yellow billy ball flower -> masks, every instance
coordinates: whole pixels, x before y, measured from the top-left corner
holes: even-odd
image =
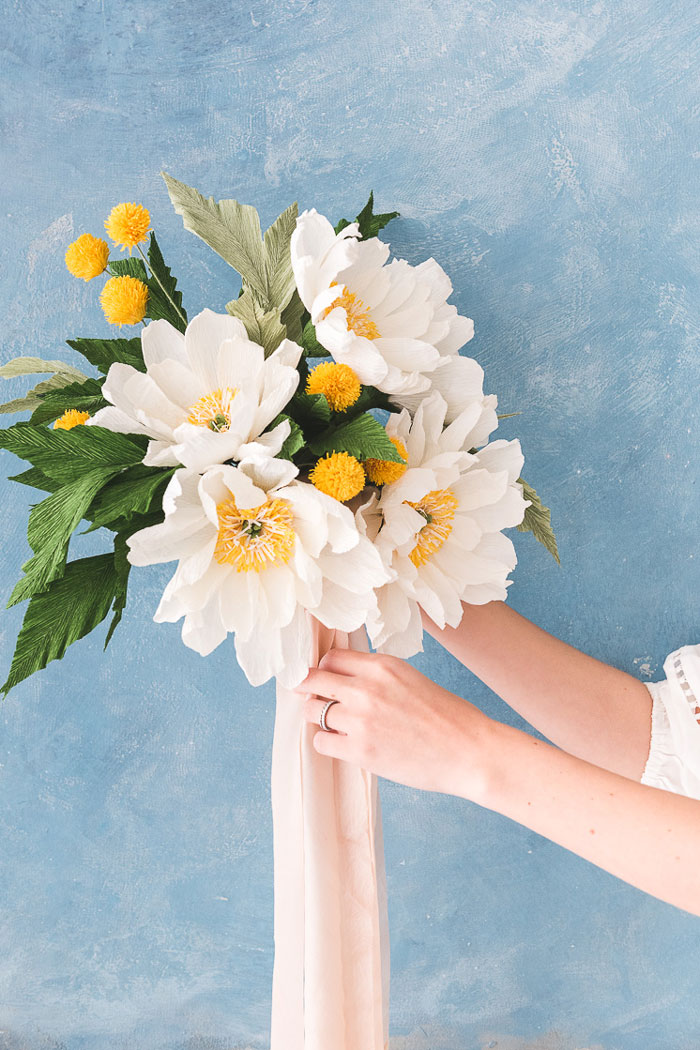
[[[78,425],[85,424],[91,415],[87,412],[74,409],[70,409],[63,413],[63,415],[54,422],[53,429],[60,429],[69,430]]]
[[[136,324],[142,320],[145,315],[148,298],[148,286],[139,279],[128,275],[111,277],[105,284],[100,296],[100,302],[108,322],[120,326],[124,324]]]
[[[342,363],[321,363],[312,370],[307,379],[306,392],[310,394],[323,393],[333,411],[344,411],[358,400],[361,392],[361,384],[356,374],[350,366]]]
[[[146,235],[150,227],[150,214],[142,205],[131,202],[117,204],[113,209],[104,224],[109,236],[123,251],[125,246],[129,248],[129,254],[135,245],[146,239]]]
[[[379,486],[397,481],[406,472],[408,455],[406,447],[401,440],[395,437],[389,438],[405,462],[401,463],[396,461],[369,458],[363,463],[370,481]]]
[[[73,276],[88,281],[102,273],[107,265],[109,254],[109,247],[104,239],[95,237],[89,233],[84,233],[70,244],[65,254],[66,267]]]
[[[318,460],[308,478],[316,488],[341,502],[347,501],[362,491],[365,485],[365,471],[358,459],[346,452],[334,452]]]

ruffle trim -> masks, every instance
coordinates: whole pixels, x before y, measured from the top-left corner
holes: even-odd
[[[683,764],[675,752],[668,713],[659,688],[660,683],[646,682],[644,684],[649,689],[652,699],[650,752],[641,779],[641,783],[677,792],[682,781]]]

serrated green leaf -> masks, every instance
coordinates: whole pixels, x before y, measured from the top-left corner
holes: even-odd
[[[148,275],[145,264],[141,258],[137,256],[130,257],[111,259],[109,265],[113,275],[120,276],[129,276],[134,277],[140,280],[144,283],[148,283]]]
[[[299,424],[286,413],[281,413],[268,425],[267,430],[271,430],[284,420],[288,420],[290,424],[290,434],[284,442],[280,451],[277,456],[291,461],[296,453],[303,447],[305,440],[303,432]]]
[[[92,523],[87,533],[101,527],[111,528],[116,522],[121,526],[135,516],[147,513],[154,501],[161,502],[163,492],[176,467],[164,469],[149,467],[139,464],[113,477],[97,494],[84,516]]]
[[[29,515],[28,538],[34,554],[23,566],[24,576],[15,587],[8,603],[9,607],[45,590],[50,582],[63,574],[70,538],[99,489],[108,481],[113,474],[104,470],[93,470],[74,481],[58,489],[41,502],[33,507]]]
[[[286,333],[284,326],[280,323],[280,311],[276,309],[265,312],[250,291],[246,289],[242,295],[226,304],[226,309],[229,314],[240,319],[245,326],[250,339],[264,348],[266,358],[276,349],[285,337]]]
[[[53,375],[48,379],[42,381],[29,391],[25,396],[0,405],[0,413],[4,414],[32,409],[40,405],[45,395],[69,385],[73,385],[77,381],[74,373],[59,372]],[[83,376],[80,381],[88,378]]]
[[[73,376],[73,379],[89,378],[77,369],[63,361],[42,359],[42,358],[25,356],[15,358],[0,367],[0,377],[9,378],[31,374],[44,373],[62,373]]]
[[[362,461],[369,458],[373,458],[398,462],[404,462],[382,425],[370,413],[355,417],[337,427],[330,428],[322,434],[308,442],[311,451],[318,456],[334,452],[346,452]]]
[[[116,579],[114,589],[113,616],[105,640],[103,649],[106,649],[121,619],[126,605],[129,575],[131,567],[127,557],[128,550],[126,542],[127,534],[120,534],[114,537],[114,566]]]
[[[80,353],[105,376],[108,371],[112,363],[122,363],[127,364],[141,372],[145,372],[146,368],[143,357],[140,335],[129,339],[121,338],[108,339],[86,338],[68,339],[67,344]]]
[[[521,477],[517,480],[523,487],[524,498],[531,501],[531,505],[526,508],[523,521],[516,527],[520,531],[531,531],[536,539],[550,552],[557,562],[561,565],[555,536],[551,524],[551,513],[549,508],[543,505],[535,489],[531,486]]]
[[[362,385],[360,395],[357,401],[342,414],[348,418],[359,415],[376,408],[388,411],[392,411],[393,407],[388,395],[374,387]]]
[[[37,407],[34,411],[30,421],[33,425],[37,425],[55,421],[68,409],[74,409],[92,414],[108,404],[102,395],[102,384],[97,380],[91,378],[79,383],[73,382],[46,394],[41,398]]]
[[[300,344],[303,347],[305,355],[311,357],[317,357],[330,356],[329,351],[321,345],[316,336],[316,330],[310,319],[305,325],[302,332]]]
[[[309,394],[302,388],[298,388],[285,409],[289,416],[297,421],[304,430],[315,431],[329,423],[331,416],[331,409],[324,394]]]
[[[68,646],[93,630],[107,615],[122,585],[115,567],[115,556],[111,553],[81,559],[68,563],[63,576],[53,581],[45,591],[34,596],[29,603],[18,638],[8,677],[1,689],[5,696],[13,687],[50,662],[63,656]]]
[[[223,199],[217,202],[213,197],[206,198],[195,189],[161,171],[174,209],[182,217],[185,228],[200,238],[238,272],[260,301],[261,305],[269,309],[273,304],[269,302],[267,273],[264,249],[258,213],[252,206],[244,205],[233,199]]]
[[[182,293],[177,289],[176,280],[165,263],[154,233],[151,230],[148,257],[151,272],[146,281],[149,289],[149,293],[146,316],[153,320],[165,319],[179,331],[184,332],[187,325],[187,316],[182,304]]]
[[[29,422],[23,421],[5,429],[0,429],[0,446],[28,461],[51,478],[64,483],[69,483],[92,469],[132,466],[142,461],[144,454],[144,440],[135,436],[128,437],[97,426],[80,426],[67,430],[36,427]]]
[[[61,483],[49,478],[37,468],[32,467],[17,475],[11,476],[8,479],[30,487],[50,492],[55,491],[61,487]]]
[[[275,307],[280,311],[286,307],[296,289],[291,261],[290,246],[291,237],[296,225],[298,210],[297,202],[293,202],[275,221],[267,230],[264,235],[265,260],[267,276],[267,288],[268,304],[270,308]]]
[[[302,320],[306,312],[298,293],[295,289],[289,302],[282,312],[281,317],[281,322],[286,328],[287,337],[294,342],[300,343],[302,334],[303,326]]]
[[[359,232],[363,240],[374,237],[393,219],[399,217],[400,213],[396,211],[388,213],[374,214],[373,209],[374,203],[372,190],[367,203],[354,220],[359,224]],[[347,219],[341,219],[335,227],[336,235],[351,224]]]

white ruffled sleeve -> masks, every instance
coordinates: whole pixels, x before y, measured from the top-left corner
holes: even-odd
[[[686,645],[667,655],[663,668],[666,678],[660,682],[644,683],[651,693],[652,703],[650,751],[641,782],[645,784],[700,799],[700,645]]]

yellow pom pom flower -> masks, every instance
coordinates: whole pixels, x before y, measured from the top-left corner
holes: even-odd
[[[364,467],[371,482],[379,486],[397,481],[407,470],[408,453],[404,443],[396,437],[390,437],[391,442],[405,462],[401,463],[396,461],[385,460],[369,458],[364,461]]]
[[[150,227],[150,215],[147,209],[139,204],[131,202],[117,204],[113,209],[104,224],[110,238],[119,246],[121,251],[127,246],[131,256],[131,249],[139,243],[145,240]]]
[[[317,489],[341,502],[347,501],[362,491],[365,485],[365,470],[357,458],[345,452],[334,452],[318,460],[315,466],[309,475],[309,479]]]
[[[65,254],[65,264],[70,273],[74,276],[88,281],[102,273],[107,265],[109,254],[109,246],[104,239],[95,237],[89,233],[84,233],[70,244]]]
[[[133,325],[141,321],[145,315],[148,298],[148,287],[140,279],[127,275],[111,277],[105,284],[100,295],[100,302],[107,320],[111,324],[121,325],[126,324]]]
[[[312,370],[308,377],[306,385],[306,392],[310,394],[323,393],[333,411],[344,411],[358,400],[361,392],[361,384],[356,374],[349,365],[341,363],[321,363]]]
[[[54,422],[53,429],[60,429],[69,430],[78,425],[84,425],[91,415],[87,412],[74,409],[70,409],[63,413],[63,415]]]

